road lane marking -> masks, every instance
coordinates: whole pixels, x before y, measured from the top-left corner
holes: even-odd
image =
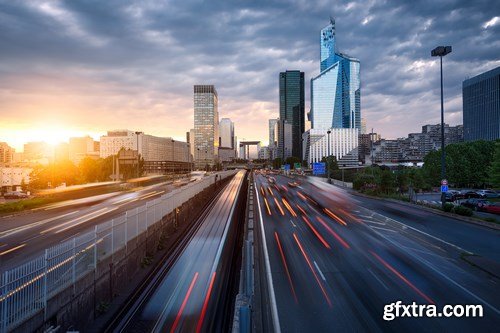
[[[48,223],[67,216],[72,215],[80,211],[77,210],[69,213],[50,218],[35,222],[25,225],[17,227],[1,232],[0,233],[0,238],[11,235],[30,228],[43,224]]]
[[[261,233],[265,260],[266,272],[267,279],[269,287],[268,291],[270,299],[271,311],[273,322],[273,327],[275,332],[280,333],[281,331],[278,313],[273,281],[272,276],[268,251],[266,242],[264,225],[263,220],[260,203],[259,194],[256,190],[257,204],[259,213]],[[254,179],[254,188],[256,188],[256,184]]]
[[[370,226],[370,228],[380,230],[391,232],[396,233],[398,232],[395,230],[384,228],[374,226]]]
[[[315,266],[317,269],[322,279],[326,282],[326,279],[323,273],[316,262],[317,261],[313,261]]]
[[[418,229],[405,224],[396,220],[390,218],[378,213],[375,214],[385,217],[386,221],[391,221],[398,224],[402,226],[413,230],[432,238],[446,244],[466,253],[470,255],[474,254],[473,253],[458,246],[454,244],[448,242],[442,239],[435,236],[429,234]]]
[[[26,243],[24,243],[20,245],[9,249],[4,251],[0,253],[0,256],[2,256],[6,254],[10,253],[24,247],[25,245],[26,247]]]
[[[369,221],[365,220],[362,220],[367,223],[381,225],[385,225],[383,226],[388,225],[384,222],[378,222],[370,220]]]
[[[389,289],[375,273],[369,268],[366,269],[375,277],[375,278],[386,290],[390,290]]]
[[[297,227],[295,223],[294,225],[294,223],[291,219],[289,220],[290,222],[293,226],[294,227],[296,228]]]
[[[500,314],[500,310],[495,307],[487,302],[452,279],[447,276],[446,274],[442,273],[426,260],[415,254],[413,254],[382,234],[376,231],[375,232],[392,244],[410,256],[416,259],[429,268],[462,290],[474,298],[475,298],[487,306],[491,309],[498,314]]]

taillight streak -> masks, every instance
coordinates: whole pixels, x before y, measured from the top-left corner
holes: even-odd
[[[330,217],[339,223],[345,226],[347,226],[347,223],[340,218],[340,217],[335,214],[330,210],[328,208],[324,208],[323,211]]]
[[[323,245],[328,249],[332,248],[330,246],[319,233],[305,216],[301,216],[304,221],[313,232]]]
[[[388,269],[414,290],[416,292],[427,301],[432,304],[436,303],[429,297],[421,291],[406,278],[393,267],[378,255],[372,251],[369,252]]]
[[[296,303],[298,303],[298,301],[294,287],[291,277],[288,267],[281,244],[279,237],[276,231],[275,232],[275,237],[278,247],[280,253],[285,269],[290,285],[291,289],[292,292]]]
[[[348,249],[350,248],[346,241],[345,241],[329,226],[327,224],[320,216],[316,216],[317,219],[334,238],[341,243],[341,245]]]
[[[212,275],[206,297],[205,298],[203,306],[196,330],[197,333],[201,332],[201,330],[206,313],[210,297],[213,287],[215,281],[216,273],[217,272],[213,272]]]
[[[294,233],[293,232],[293,236],[298,246],[306,261],[316,280],[322,292],[330,307],[332,306],[332,304],[326,292],[326,291],[320,281],[312,265],[308,256],[304,250],[296,234]]]
[[[170,331],[171,333],[175,332],[176,329],[178,325],[184,309],[188,301],[195,284],[198,278],[199,274],[200,273],[196,272],[186,294],[184,299],[178,312],[176,318]]]

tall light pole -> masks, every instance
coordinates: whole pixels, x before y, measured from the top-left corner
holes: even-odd
[[[328,155],[326,159],[327,163],[327,179],[328,183],[331,183],[330,172],[330,136],[331,132],[330,128],[327,132],[328,142]]]
[[[444,121],[444,108],[443,85],[443,75],[442,58],[453,51],[451,46],[439,46],[431,51],[431,56],[435,57],[438,56],[440,57],[440,74],[441,96],[441,175],[442,181],[446,179],[445,151]],[[442,206],[444,209],[446,196],[444,191],[441,191],[441,198]]]
[[[138,131],[136,131],[135,134],[136,134],[137,152],[137,169],[136,171],[137,175],[137,179],[139,176],[139,167],[140,163],[139,146],[139,135],[143,133],[144,132]]]

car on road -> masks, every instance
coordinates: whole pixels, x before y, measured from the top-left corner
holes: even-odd
[[[480,198],[480,196],[476,191],[470,190],[466,190],[461,192],[462,193],[464,198],[466,199],[473,198]]]
[[[460,191],[454,190],[449,190],[449,191],[445,193],[445,201],[450,202],[465,198],[464,197],[464,196]]]
[[[299,185],[297,182],[293,181],[294,182],[290,181],[292,182],[288,182],[288,186],[293,187],[298,187]]]
[[[482,209],[482,208],[488,201],[484,199],[476,198],[470,198],[459,204],[477,211]]]
[[[498,202],[491,203],[491,201],[489,204],[485,205],[482,207],[482,211],[494,214],[500,214],[500,203]]]
[[[19,199],[28,198],[28,195],[26,193],[20,192],[7,192],[4,194],[4,198],[7,199]]]
[[[498,198],[499,196],[495,191],[489,190],[480,190],[476,193],[482,198]]]

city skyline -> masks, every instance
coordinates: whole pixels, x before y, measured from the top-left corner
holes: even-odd
[[[217,86],[221,97],[220,112],[239,125],[239,136],[267,142],[267,123],[261,120],[277,117],[279,108],[278,89],[275,83],[276,75],[289,67],[306,72],[306,111],[310,108],[309,79],[317,75],[317,36],[330,14],[342,23],[337,28],[338,41],[346,53],[355,55],[364,64],[361,76],[363,94],[362,111],[369,127],[389,138],[395,138],[416,130],[424,123],[437,123],[439,119],[439,89],[438,62],[429,56],[429,50],[443,41],[454,46],[454,53],[445,61],[445,121],[453,125],[462,123],[461,84],[463,80],[499,66],[499,46],[494,41],[500,27],[500,20],[489,12],[487,5],[455,1],[428,9],[426,4],[370,3],[353,2],[337,4],[299,4],[292,2],[278,5],[271,2],[246,6],[215,2],[211,5],[195,3],[115,6],[117,10],[107,10],[107,4],[100,4],[102,11],[76,3],[47,2],[18,4],[2,3],[0,7],[4,14],[0,20],[0,39],[5,46],[0,57],[0,141],[5,141],[19,151],[23,143],[42,139],[51,143],[89,134],[95,139],[110,129],[132,128],[156,135],[183,139],[193,120],[191,86],[206,81]],[[200,43],[200,31],[209,31],[202,39],[208,43]],[[16,22],[30,22],[24,26]]]

